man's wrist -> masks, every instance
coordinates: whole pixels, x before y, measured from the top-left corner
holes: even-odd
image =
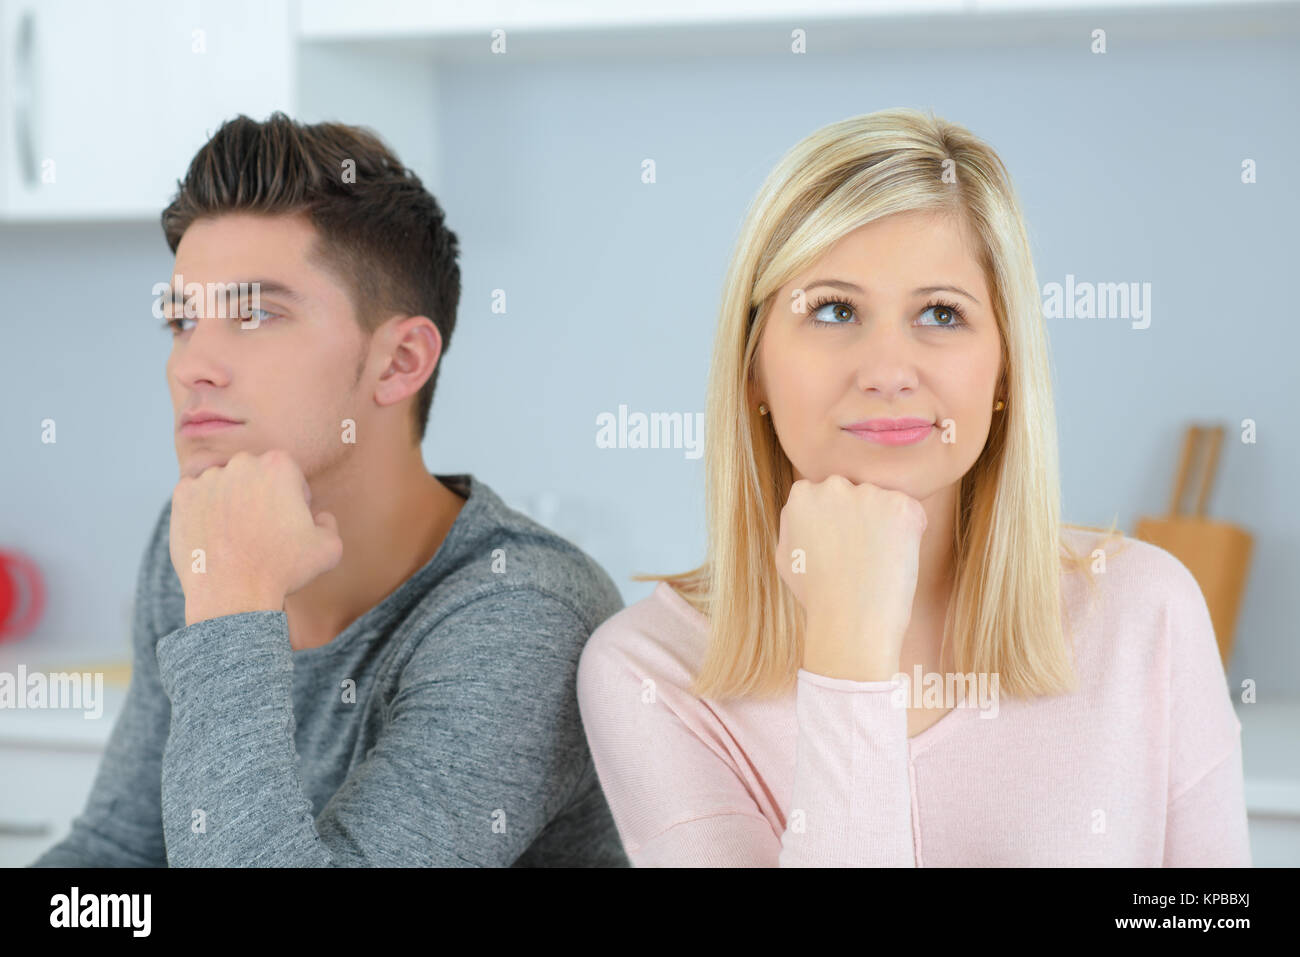
[[[186,626],[202,621],[234,614],[257,611],[283,611],[284,596],[276,598],[268,594],[237,593],[237,594],[208,597],[197,599],[186,598]]]

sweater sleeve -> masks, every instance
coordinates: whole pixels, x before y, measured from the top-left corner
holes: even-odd
[[[1233,750],[1196,782],[1170,803],[1167,810],[1163,867],[1251,866],[1247,819],[1244,803],[1241,748],[1238,744]]]
[[[913,864],[905,711],[890,706],[892,682],[849,682],[800,671],[797,692],[798,733],[792,802],[784,830],[779,832],[763,814],[729,753],[735,742],[722,743],[710,729],[708,708],[681,688],[667,687],[640,673],[611,648],[608,632],[599,642],[594,635],[581,659],[578,676],[579,705],[596,768],[629,859],[637,866],[763,867]]]
[[[573,692],[574,673],[587,628],[565,602],[523,587],[476,598],[438,620],[404,668],[380,737],[316,816],[297,767],[291,649],[284,611],[252,611],[197,622],[161,639],[158,649],[159,667],[174,715],[163,761],[163,809],[168,859],[173,866],[342,867],[508,866],[517,860],[571,799],[586,770],[588,757]]]
[[[1204,866],[1251,866],[1242,765],[1241,724],[1234,711],[1207,604],[1195,579],[1182,564],[1173,559],[1170,590],[1165,620],[1171,657],[1169,697],[1170,757],[1169,782],[1163,866],[1171,867]]]
[[[797,696],[798,734],[792,803],[781,853],[781,866],[832,866],[915,867],[905,708],[896,703],[895,695],[902,690],[900,681],[856,682],[799,670]]]
[[[155,654],[156,641],[166,626],[160,576],[171,570],[169,557],[165,569],[160,563],[168,548],[170,502],[162,513],[143,556],[137,578],[132,627],[132,669],[126,700],[111,732],[84,809],[73,821],[68,835],[35,859],[31,867],[161,867],[167,865],[162,828],[160,783],[162,754],[169,722],[169,705],[160,682]]]

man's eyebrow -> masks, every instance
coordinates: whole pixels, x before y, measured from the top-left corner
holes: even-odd
[[[251,295],[255,282],[259,295],[279,296],[296,303],[306,303],[306,296],[284,283],[277,280],[268,280],[264,279],[251,281],[243,280],[221,283],[228,295],[232,293],[240,296]],[[182,305],[185,300],[192,297],[178,295],[173,285],[163,299],[165,304]],[[205,302],[207,285],[205,285]]]
[[[861,295],[865,295],[865,291],[854,283],[831,279],[818,279],[804,287],[806,291],[819,286],[825,286],[855,292]],[[949,291],[961,295],[980,306],[979,300],[961,288],[951,285],[934,285],[913,289],[912,294],[916,295],[944,291]]]

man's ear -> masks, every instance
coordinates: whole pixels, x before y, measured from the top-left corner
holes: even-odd
[[[377,332],[378,346],[388,358],[388,364],[380,376],[375,399],[382,405],[398,402],[418,392],[436,368],[442,353],[442,338],[435,324],[426,316],[408,316],[386,322]]]
[[[443,340],[435,323],[428,316],[408,316],[398,325],[407,327],[400,337],[401,346],[413,350],[423,350],[429,354],[428,363],[431,375],[441,358],[443,350]]]

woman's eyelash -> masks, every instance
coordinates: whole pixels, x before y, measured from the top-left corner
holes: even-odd
[[[965,312],[959,305],[954,302],[938,299],[933,299],[927,303],[922,312],[938,307],[944,308],[952,312],[958,321],[945,325],[937,324],[927,324],[932,328],[957,328],[968,324]],[[818,310],[827,305],[835,304],[847,306],[857,313],[857,306],[852,300],[827,296],[817,300],[809,306],[809,314],[815,314]],[[812,322],[814,327],[825,327],[843,325],[848,323],[822,321],[814,318]]]

